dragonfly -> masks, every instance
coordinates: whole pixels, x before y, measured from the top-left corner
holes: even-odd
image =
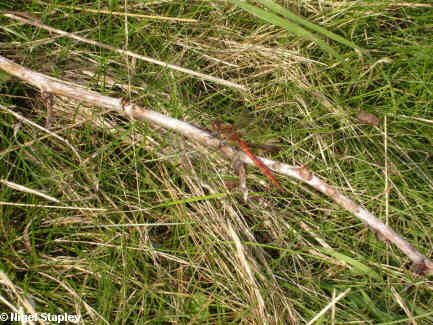
[[[243,140],[241,132],[240,134],[233,125],[219,121],[215,121],[211,124],[213,132],[219,135],[220,138],[230,141],[233,144],[241,149],[254,163],[262,172],[269,180],[272,184],[280,190],[284,190],[281,185],[275,177],[269,168],[258,158],[254,155],[250,149],[250,146]]]

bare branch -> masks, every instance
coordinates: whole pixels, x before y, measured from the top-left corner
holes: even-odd
[[[199,142],[204,145],[221,150],[228,158],[232,159],[237,155],[245,163],[253,166],[253,162],[246,154],[237,151],[206,131],[187,123],[144,108],[134,104],[126,103],[120,98],[115,98],[101,95],[96,92],[63,82],[25,68],[0,55],[0,67],[7,72],[29,83],[38,88],[43,92],[47,92],[61,96],[69,97],[89,104],[111,109],[122,115],[134,120],[144,120],[174,131],[188,138]],[[357,217],[373,231],[379,234],[382,239],[394,243],[415,265],[420,272],[433,272],[433,261],[423,255],[400,236],[390,227],[377,218],[371,213],[344,195],[315,175],[304,166],[293,166],[263,158],[259,159],[272,170],[279,173],[296,179],[307,184],[331,198],[342,207]]]

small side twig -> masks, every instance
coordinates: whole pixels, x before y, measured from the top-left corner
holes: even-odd
[[[46,92],[42,92],[41,94],[42,100],[47,110],[47,115],[45,127],[48,129],[51,128],[51,124],[53,116],[53,98],[52,94]]]
[[[239,182],[240,186],[239,186],[241,193],[242,191],[244,201],[246,202],[248,198],[248,188],[246,184],[246,171],[245,164],[241,161],[242,160],[238,158],[236,159],[235,159],[233,164],[233,168],[236,174],[237,174],[239,178]]]
[[[223,154],[232,160],[237,154],[244,163],[253,165],[253,161],[245,154],[234,149],[208,132],[187,123],[144,108],[136,104],[125,102],[120,98],[109,97],[80,87],[71,85],[56,79],[25,68],[4,57],[0,56],[0,68],[38,88],[43,92],[48,92],[56,95],[69,97],[89,104],[111,109],[126,117],[137,120],[145,120],[157,125],[174,131],[188,138],[199,142],[204,145],[215,149],[219,148]],[[392,229],[368,211],[312,173],[306,166],[294,166],[259,157],[262,162],[273,171],[291,177],[307,184],[331,198],[342,207],[354,215],[375,232],[379,233],[383,239],[394,243],[413,262],[420,273],[433,273],[433,261],[426,257]]]

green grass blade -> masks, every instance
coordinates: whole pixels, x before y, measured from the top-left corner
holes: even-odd
[[[356,50],[360,52],[364,52],[364,49],[360,48],[354,43],[318,25],[312,23],[298,16],[290,11],[270,0],[257,0],[261,3],[266,7],[275,12],[291,20],[312,30],[320,34],[338,42]]]
[[[292,33],[296,35],[317,43],[322,49],[338,59],[342,59],[342,56],[321,39],[317,37],[313,34],[307,30],[294,23],[288,21],[273,13],[264,10],[255,6],[241,2],[238,0],[229,0],[233,3],[241,8],[258,17],[270,23],[283,28]]]
[[[366,265],[355,259],[341,253],[335,251],[331,249],[322,249],[322,251],[328,254],[341,261],[351,265],[352,267],[351,271],[356,274],[362,274],[367,275],[377,280],[381,280],[381,278],[378,273]]]

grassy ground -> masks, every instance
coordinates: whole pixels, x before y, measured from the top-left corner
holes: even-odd
[[[433,324],[433,286],[429,278],[414,274],[407,257],[393,246],[385,244],[351,215],[325,197],[296,182],[280,177],[288,193],[276,193],[256,168],[248,169],[249,202],[245,203],[237,190],[229,190],[227,186],[238,181],[230,165],[217,153],[145,123],[130,123],[114,114],[64,98],[56,98],[50,129],[71,143],[79,157],[64,143],[6,113],[1,114],[0,178],[55,197],[60,204],[1,184],[0,201],[25,205],[21,206],[1,205],[0,238],[2,311],[13,311],[6,301],[19,309],[29,302],[37,312],[81,314],[83,323],[114,324],[307,324],[341,293],[345,294],[314,324]],[[116,97],[126,96],[146,107],[204,127],[216,119],[234,123],[246,116],[250,122],[244,131],[248,140],[260,143],[276,143],[283,149],[271,158],[289,163],[307,164],[310,169],[388,223],[427,256],[432,256],[433,190],[433,23],[433,6],[421,3],[312,1],[303,3],[279,1],[282,6],[366,50],[361,57],[352,47],[325,39],[342,60],[320,47],[318,43],[290,33],[226,1],[177,1],[135,2],[110,1],[87,4],[83,1],[58,2],[79,7],[196,20],[188,22],[119,16],[45,5],[36,1],[2,3],[2,9],[25,11],[48,25],[95,40],[243,85],[250,90],[246,93],[209,82],[67,38],[0,16],[1,54],[31,69]],[[47,115],[38,91],[20,81],[3,77],[0,103],[44,127]],[[363,124],[355,117],[361,112],[374,114],[381,122]]]

